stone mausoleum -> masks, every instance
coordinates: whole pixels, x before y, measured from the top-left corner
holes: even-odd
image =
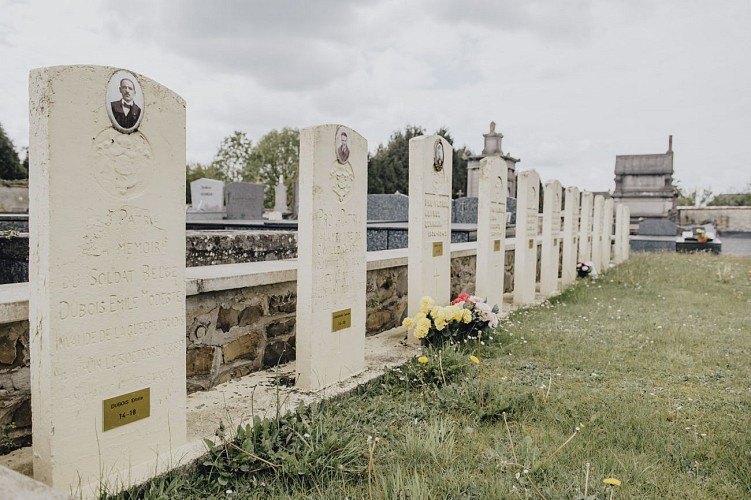
[[[672,136],[669,136],[669,148],[665,154],[616,155],[615,168],[615,189],[613,197],[616,204],[621,203],[629,207],[632,220],[668,218],[675,221],[676,215],[676,191],[673,184],[673,166],[674,156],[672,148]]]
[[[483,158],[491,156],[499,156],[505,160],[508,170],[508,191],[507,196],[516,197],[516,164],[521,160],[503,153],[502,148],[502,142],[503,134],[495,130],[496,123],[491,121],[489,133],[483,134],[484,140],[484,147],[480,155],[473,155],[468,158],[467,168],[468,172],[467,179],[467,197],[478,197],[479,189],[480,162]]]

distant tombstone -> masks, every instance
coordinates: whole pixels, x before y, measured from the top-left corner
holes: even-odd
[[[544,187],[542,235],[540,285],[540,293],[546,296],[552,295],[558,291],[558,280],[560,256],[562,186],[558,180],[546,181]]]
[[[407,222],[409,213],[409,196],[401,194],[367,194],[367,212],[369,221],[388,221]]]
[[[286,186],[283,181],[283,177],[280,175],[278,184],[275,187],[275,204],[274,211],[279,212],[283,214],[288,211],[287,200],[287,190]]]
[[[193,209],[197,211],[221,211],[225,208],[223,207],[224,193],[224,182],[212,179],[202,178],[191,182],[190,186],[191,190],[191,204]]]
[[[453,200],[452,205],[452,222],[462,224],[478,224],[478,198],[473,197],[469,198],[464,197]],[[482,172],[481,171],[482,167],[480,167],[480,182],[483,182]],[[478,185],[478,190],[482,190],[482,187]]]
[[[225,204],[227,213],[226,217],[230,220],[261,220],[264,206],[264,185],[238,182],[234,182],[226,185],[224,189],[225,197]]]
[[[622,224],[623,226],[621,235],[623,239],[622,244],[622,260],[624,261],[629,259],[630,253],[630,208],[626,205],[622,206],[623,213]]]
[[[478,187],[477,230],[476,283],[475,294],[486,299],[488,304],[502,306],[503,302],[505,263],[506,203],[508,170],[505,162],[500,157],[494,156],[481,159],[479,173],[480,179]]]
[[[408,263],[408,315],[413,316],[420,311],[420,301],[423,296],[430,296],[439,305],[446,305],[450,302],[451,254],[450,244],[451,227],[452,145],[439,135],[413,137],[409,142],[409,191],[410,195],[409,212]],[[414,337],[410,336],[409,341],[416,344]]]
[[[604,212],[604,197],[601,195],[595,195],[594,200],[594,205],[592,231],[591,261],[593,262],[597,273],[601,273],[605,270],[602,267],[603,242]]]
[[[653,218],[651,219],[644,219],[639,222],[639,235],[660,236],[678,236],[678,227],[676,223],[666,218]]]
[[[538,215],[540,178],[537,173],[533,170],[517,173],[517,219],[515,241],[514,290],[513,301],[515,305],[527,305],[535,302],[536,282],[537,254]]]
[[[506,201],[507,207],[507,224],[514,225],[516,224],[516,216],[517,202],[516,198],[509,196]]]
[[[576,269],[578,240],[579,235],[580,197],[578,188],[570,186],[565,189],[563,219],[563,226],[562,237],[563,241],[562,250],[562,268],[561,275],[562,287],[566,287],[575,280],[577,273]]]
[[[366,259],[367,141],[360,134],[344,126],[323,125],[302,129],[300,133],[300,172],[299,176],[300,210],[298,226],[298,244],[296,353],[297,386],[309,390],[318,390],[365,370]],[[342,133],[346,136],[346,142],[341,142]]]
[[[623,236],[624,224],[623,225],[624,209],[625,205],[621,203],[615,204],[615,235],[613,248],[614,260],[617,265],[624,261],[623,252],[623,246],[624,240]]]
[[[601,255],[601,259],[600,268],[604,271],[608,269],[611,258],[614,215],[614,201],[612,198],[608,198],[604,201],[603,212],[603,221]]]
[[[144,96],[137,120],[116,122],[103,90],[118,86],[123,71],[97,66],[58,66],[32,70],[30,77],[31,159],[32,218],[30,296],[29,302],[34,472],[35,478],[63,492],[78,491],[87,498],[99,484],[112,485],[141,480],[158,471],[186,441],[185,236],[184,194],[185,164],[185,102],[172,91],[145,77],[127,72],[127,78]]]
[[[593,223],[594,193],[585,191],[581,193],[579,234],[578,255],[578,261],[583,262],[592,262],[593,231]]]

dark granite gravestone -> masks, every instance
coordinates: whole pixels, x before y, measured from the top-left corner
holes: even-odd
[[[225,204],[227,213],[226,217],[230,220],[261,220],[264,206],[264,185],[238,182],[228,183],[224,188]]]
[[[407,195],[399,194],[367,194],[367,217],[368,221],[395,221],[404,222],[408,221],[409,207],[409,199]]]
[[[638,235],[655,236],[677,236],[678,232],[677,225],[672,221],[666,218],[648,218],[640,221]]]
[[[463,197],[453,200],[452,205],[452,223],[471,224],[477,224],[478,204],[478,198],[474,197]]]

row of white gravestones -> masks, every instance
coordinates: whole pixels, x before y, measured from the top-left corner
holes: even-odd
[[[549,297],[575,280],[577,256],[579,261],[592,262],[599,273],[606,270],[611,262],[620,263],[629,257],[629,208],[620,204],[615,207],[613,199],[587,192],[580,193],[576,187],[567,187],[565,193],[565,204],[561,218],[561,185],[557,180],[545,182],[543,203],[539,293],[542,297]],[[536,188],[539,184],[539,179],[533,171],[518,173],[518,204],[515,271],[514,305],[534,304],[536,287],[535,278],[537,223],[538,217]],[[478,257],[480,247],[478,226]],[[559,269],[559,262],[564,268]]]
[[[30,78],[32,183],[30,304],[34,462],[35,477],[59,489],[69,490],[113,477],[136,479],[142,474],[159,472],[186,440],[185,389],[185,275],[184,228],[185,103],[179,96],[141,75],[106,67],[76,66],[34,70]],[[365,338],[367,141],[345,125],[324,125],[300,131],[300,207],[298,263],[297,372],[300,388],[321,389],[365,369]],[[450,300],[450,267],[452,146],[441,136],[421,136],[410,140],[409,315],[417,313],[421,296],[429,295],[442,305]],[[503,292],[506,178],[505,164],[498,158],[483,159],[481,165],[477,262],[477,293],[500,305]],[[534,301],[540,177],[533,171],[519,173],[514,302],[527,303]],[[548,183],[544,219],[546,287],[557,288],[561,190],[558,181]],[[577,190],[567,190],[563,242],[566,262],[576,246],[575,229],[576,210],[567,201],[579,198]],[[592,243],[603,240],[603,201],[598,196],[599,215],[594,218]],[[618,227],[627,232],[627,212],[622,211]],[[135,95],[140,97],[126,114],[124,102]],[[618,259],[628,254],[619,248]]]

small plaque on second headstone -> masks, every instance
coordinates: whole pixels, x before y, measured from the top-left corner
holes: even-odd
[[[499,252],[501,248],[501,240],[495,240],[494,243],[494,252]]]
[[[443,242],[434,242],[433,245],[433,251],[432,253],[433,257],[438,257],[443,256]]]
[[[351,308],[346,309],[332,313],[332,333],[341,330],[351,327]]]

